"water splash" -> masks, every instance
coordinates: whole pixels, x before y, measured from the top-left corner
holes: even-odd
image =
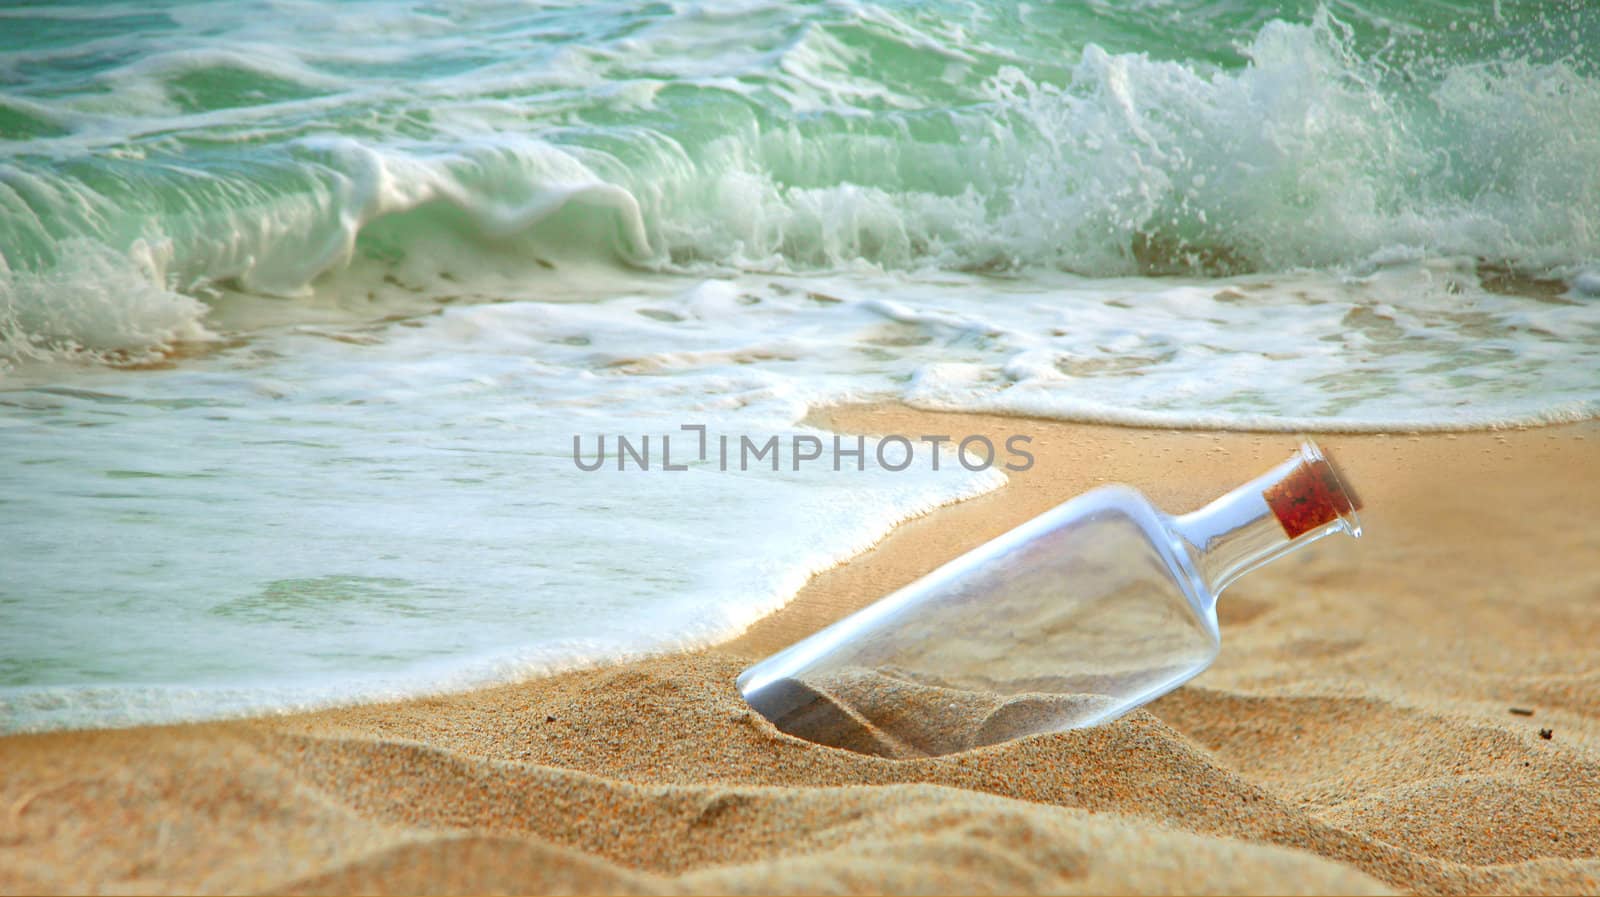
[[[0,240],[6,355],[111,348],[110,359],[155,353],[204,329],[207,309],[179,300],[231,289],[306,299],[333,275],[353,268],[418,283],[520,258],[531,277],[570,257],[676,272],[1059,269],[1086,274],[1277,272],[1305,266],[1359,270],[1383,259],[1468,256],[1526,273],[1572,279],[1600,254],[1599,80],[1588,54],[1600,17],[1589,5],[1507,3],[1472,13],[1441,4],[1308,6],[1272,16],[1249,4],[1196,12],[1182,2],[1060,11],[982,4],[699,4],[678,9],[466,6],[450,17],[377,0],[364,6],[387,40],[347,42],[344,13],[315,3],[260,17],[178,2],[139,15],[126,8],[48,12],[11,23],[34,38],[0,49],[9,86],[0,99]],[[64,295],[126,296],[99,318],[41,308],[68,282]],[[131,259],[125,271],[105,260],[99,282],[81,259],[87,245]]]

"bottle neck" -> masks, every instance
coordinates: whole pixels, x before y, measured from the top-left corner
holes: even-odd
[[[1212,600],[1240,576],[1296,548],[1337,532],[1347,532],[1359,538],[1361,531],[1357,515],[1360,503],[1343,485],[1330,461],[1315,444],[1307,439],[1296,454],[1267,473],[1243,485],[1198,510],[1175,518],[1173,527],[1185,543]]]

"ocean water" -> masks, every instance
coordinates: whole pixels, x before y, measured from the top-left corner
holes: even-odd
[[[1600,407],[1600,8],[1585,2],[995,2],[430,3],[230,2],[0,4],[0,732],[212,717],[456,688],[718,640],[782,605],[809,575],[869,546],[900,520],[1003,483],[1005,457],[978,471],[922,443],[901,470],[897,444],[796,464],[796,447],[835,439],[801,423],[810,407],[859,399],[1141,425],[1413,432],[1592,419]],[[779,440],[779,463],[723,464],[718,437]],[[617,436],[654,449],[651,470],[617,469]],[[611,453],[599,470],[584,470],[604,436]]]

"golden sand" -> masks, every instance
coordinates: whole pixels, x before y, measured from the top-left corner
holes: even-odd
[[[1190,510],[1286,457],[1295,442],[1287,436],[1134,430],[868,406],[820,414],[828,426],[858,432],[1031,434],[1038,464],[997,492],[906,523],[864,556],[815,578],[790,607],[720,649],[574,673],[461,695],[242,722],[0,738],[0,891],[547,892],[1426,892],[1600,892],[1600,425],[1490,433],[1321,437],[1365,499],[1363,540],[1330,539],[1251,574],[1222,596],[1223,654],[1210,672],[1146,709],[1099,728],[1038,736],[945,757],[894,761],[814,745],[780,734],[743,704],[732,681],[742,667],[1082,490],[1106,481],[1130,482],[1172,512]]]

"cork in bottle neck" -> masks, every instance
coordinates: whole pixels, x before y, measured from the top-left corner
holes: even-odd
[[[1267,487],[1261,495],[1282,527],[1287,537],[1293,539],[1342,518],[1349,519],[1361,508],[1360,500],[1343,483],[1331,461],[1315,444],[1307,442],[1302,448],[1302,461],[1290,474]]]

